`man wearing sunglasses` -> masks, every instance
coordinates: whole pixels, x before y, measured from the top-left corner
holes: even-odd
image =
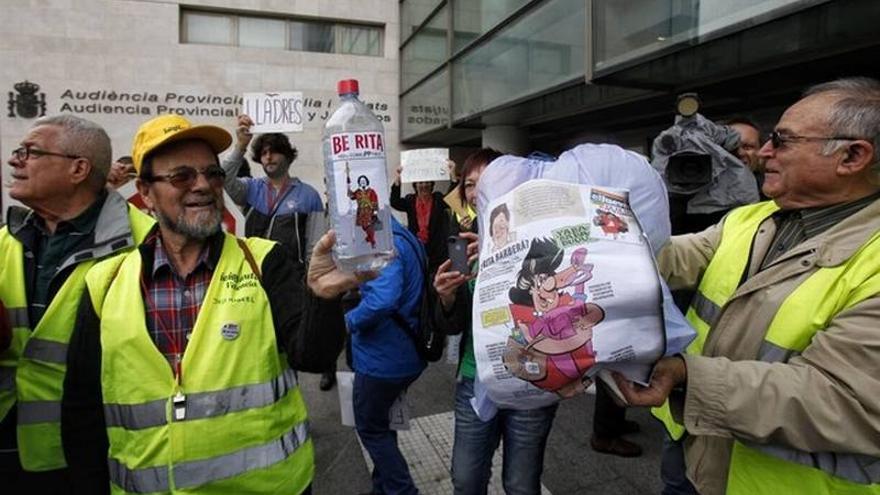
[[[342,316],[337,300],[322,301],[304,292],[301,267],[293,263],[277,243],[257,238],[241,239],[221,231],[224,173],[216,156],[231,144],[231,136],[219,126],[193,125],[182,117],[167,114],[144,123],[135,136],[132,153],[139,192],[159,224],[138,249],[100,264],[90,271],[71,343],[78,356],[69,360],[63,431],[65,451],[72,463],[76,493],[139,493],[179,490],[207,493],[246,493],[297,494],[309,491],[314,470],[313,451],[305,406],[291,367],[305,350],[295,347],[298,331]],[[326,263],[331,248],[322,246],[321,264],[332,286],[312,285],[324,297],[333,297],[358,283],[352,276],[347,282]],[[340,350],[344,335],[334,337]]]
[[[880,372],[880,176],[880,81],[852,77],[814,86],[784,113],[759,154],[766,162],[763,192],[772,200],[732,210],[719,224],[695,235],[674,237],[659,255],[660,268],[672,288],[697,288],[688,318],[699,334],[686,355],[661,359],[647,388],[618,379],[623,396],[632,405],[665,406],[655,411],[677,443],[669,442],[664,452],[663,467],[681,464],[682,449],[688,479],[665,476],[666,493],[736,494],[825,493],[875,493],[880,487]]]
[[[8,210],[8,226],[0,230],[0,305],[5,306],[12,333],[11,345],[0,353],[0,476],[8,493],[73,493],[68,483],[69,469],[62,449],[61,424],[61,402],[69,340],[74,325],[76,304],[84,290],[86,272],[97,260],[131,248],[144,238],[153,221],[105,186],[111,159],[111,142],[106,132],[98,124],[70,115],[39,118],[7,160],[11,171],[10,196],[27,207],[13,206]]]

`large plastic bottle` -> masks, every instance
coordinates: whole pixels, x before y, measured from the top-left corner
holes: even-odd
[[[365,104],[358,99],[359,91],[357,80],[341,80],[337,86],[341,104],[326,122],[323,138],[323,151],[330,210],[331,226],[336,231],[336,243],[333,254],[337,267],[347,272],[379,270],[388,264],[394,255],[391,216],[388,204],[389,192],[386,163],[384,127]]]

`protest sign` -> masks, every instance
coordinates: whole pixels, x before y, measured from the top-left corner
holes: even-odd
[[[254,123],[250,130],[252,133],[295,132],[303,132],[303,98],[301,92],[273,92],[271,93],[244,93],[242,113],[250,116]]]
[[[648,243],[629,203],[629,191],[539,179],[527,181],[492,199],[479,215],[489,228],[481,239],[479,267],[473,302],[474,348],[480,381],[486,386],[490,398],[500,406],[519,409],[543,406],[584,391],[601,368],[611,366],[633,378],[644,382],[653,364],[665,351],[661,285]]]
[[[448,162],[449,150],[445,148],[425,148],[427,149],[407,150],[401,152],[401,181],[405,183],[433,181],[446,181],[450,180],[447,162]]]

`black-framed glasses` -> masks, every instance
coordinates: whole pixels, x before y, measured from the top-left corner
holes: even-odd
[[[154,174],[142,179],[151,182],[166,182],[179,189],[188,189],[194,184],[199,174],[204,175],[207,181],[213,186],[221,185],[227,174],[224,169],[218,165],[214,165],[200,170],[187,166],[179,167],[172,172],[167,174]]]
[[[38,158],[44,156],[56,156],[71,159],[78,159],[82,156],[55,152],[53,152],[25,146],[27,147],[20,147],[12,151],[12,156],[23,162],[27,160],[31,157]]]
[[[861,140],[862,138],[847,136],[833,136],[825,137],[809,136],[789,135],[783,134],[777,131],[772,131],[769,135],[769,140],[773,148],[777,149],[786,143],[800,141],[822,141],[845,140],[853,141],[854,140]]]

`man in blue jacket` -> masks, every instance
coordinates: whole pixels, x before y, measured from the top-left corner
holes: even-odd
[[[419,357],[409,331],[419,327],[418,316],[423,285],[422,265],[426,255],[417,238],[392,217],[392,225],[397,256],[375,279],[360,285],[361,302],[345,315],[346,325],[351,335],[354,374],[353,403],[357,433],[375,465],[372,474],[372,494],[418,494],[405,460],[398,447],[396,433],[389,428],[389,412],[393,403],[407,387],[417,379],[427,364]]]

